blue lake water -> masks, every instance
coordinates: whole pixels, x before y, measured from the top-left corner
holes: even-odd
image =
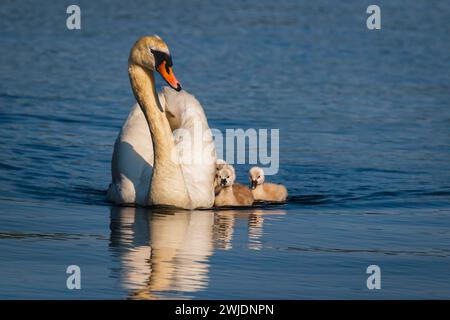
[[[0,298],[65,299],[185,298],[228,299],[253,298],[293,299],[406,298],[450,298],[450,3],[445,1],[376,1],[382,11],[382,30],[370,31],[366,28],[366,9],[373,1],[244,1],[237,3],[213,1],[81,1],[82,30],[69,31],[66,27],[66,3],[50,1],[1,1],[0,15]],[[169,44],[174,60],[174,69],[183,86],[201,101],[212,128],[280,128],[280,171],[269,180],[287,185],[290,196],[286,205],[263,205],[246,210],[173,211],[155,208],[123,208],[110,205],[105,199],[110,177],[110,162],[114,140],[134,101],[127,74],[127,60],[130,47],[138,37],[157,33]],[[82,290],[66,289],[66,267],[78,264],[82,273]],[[373,263],[381,268],[381,290],[366,289],[366,268]],[[237,165],[238,180],[246,184],[249,165]]]

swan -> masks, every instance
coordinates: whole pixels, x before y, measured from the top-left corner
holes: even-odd
[[[111,164],[112,181],[107,193],[108,200],[117,204],[152,205],[167,205],[185,209],[210,208],[214,203],[214,187],[216,152],[212,136],[202,107],[195,97],[185,91],[181,91],[181,87],[172,70],[172,59],[167,45],[159,36],[149,36],[138,39],[131,49],[128,62],[128,71],[132,90],[137,102],[132,108],[116,139]],[[154,73],[156,69],[172,88],[165,87],[158,95],[156,91]]]

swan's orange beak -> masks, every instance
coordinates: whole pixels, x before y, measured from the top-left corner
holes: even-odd
[[[179,91],[183,88],[181,88],[181,84],[179,82],[176,78],[174,74],[171,66],[167,65],[167,62],[164,60],[157,68],[157,70],[170,86],[177,91]]]

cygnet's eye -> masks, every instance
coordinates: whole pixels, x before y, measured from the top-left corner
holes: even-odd
[[[229,179],[229,176],[227,176],[227,179]]]
[[[257,177],[260,178],[260,176]]]

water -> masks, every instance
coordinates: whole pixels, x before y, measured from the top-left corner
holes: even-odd
[[[0,18],[0,298],[267,298],[450,298],[450,72],[450,4],[444,1],[428,2],[377,1],[382,9],[382,31],[368,31],[365,25],[367,1],[272,2],[263,0],[229,4],[217,1],[168,1],[164,2],[78,1],[82,11],[82,31],[68,31],[65,26],[66,3],[2,0]],[[203,103],[211,128],[280,128],[280,172],[269,180],[286,184],[291,196],[285,205],[261,206],[247,210],[168,211],[163,209],[121,208],[107,204],[104,193],[110,181],[109,167],[114,139],[134,100],[127,79],[127,59],[130,46],[141,35],[159,34],[170,46],[178,79]],[[381,266],[382,290],[371,291],[366,288],[366,267],[372,264]],[[82,290],[66,290],[67,265],[78,264],[82,271]],[[238,180],[246,182],[247,165],[237,166]]]

